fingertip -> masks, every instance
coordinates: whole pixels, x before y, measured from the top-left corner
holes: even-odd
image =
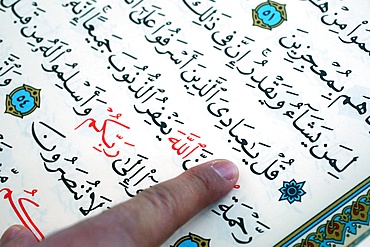
[[[215,171],[215,172],[223,178],[229,181],[236,183],[239,177],[239,171],[237,166],[232,162],[228,160],[224,159],[220,159],[218,160],[214,160],[211,166]]]
[[[198,181],[202,181],[201,185],[202,191],[207,194],[206,198],[210,198],[207,201],[212,203],[216,200],[228,193],[235,185],[239,177],[239,170],[237,166],[232,162],[228,160],[224,159],[216,159],[194,167],[188,170],[191,174],[189,176],[194,178]]]
[[[7,243],[15,237],[17,233],[21,230],[23,226],[19,225],[12,225],[4,232],[0,240],[0,246],[2,246]]]
[[[37,242],[33,234],[25,227],[21,225],[13,225],[7,229],[3,234],[0,240],[0,246],[3,247],[13,246],[26,247],[31,246],[37,243]]]

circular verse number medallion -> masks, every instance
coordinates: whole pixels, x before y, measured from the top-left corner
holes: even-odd
[[[271,30],[273,28],[277,27],[282,24],[286,19],[287,21],[287,15],[286,11],[285,6],[284,4],[280,4],[276,2],[271,1],[267,1],[267,2],[262,3],[252,10],[253,24],[254,25],[262,28]]]
[[[15,89],[8,95],[6,95],[6,109],[5,113],[8,113],[17,117],[23,118],[25,116],[30,114],[34,111],[40,106],[40,89],[36,89],[30,86],[24,84],[24,85],[19,87]]]

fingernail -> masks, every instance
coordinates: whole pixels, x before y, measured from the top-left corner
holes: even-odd
[[[217,160],[213,163],[212,167],[220,176],[227,180],[236,180],[238,177],[239,172],[237,166],[233,163],[227,160]]]
[[[10,227],[5,231],[0,240],[0,244],[3,245],[4,245],[9,242],[16,237],[16,236],[20,231],[22,228],[20,226],[14,225]]]

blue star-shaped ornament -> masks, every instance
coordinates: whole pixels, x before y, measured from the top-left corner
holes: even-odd
[[[301,202],[301,198],[306,192],[302,189],[305,183],[305,181],[298,183],[294,180],[294,179],[289,182],[284,181],[283,183],[283,187],[278,190],[282,193],[281,198],[280,196],[279,201],[286,200],[291,204],[295,202],[295,201],[300,202]]]

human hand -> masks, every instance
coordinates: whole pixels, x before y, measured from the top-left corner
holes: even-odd
[[[215,160],[189,169],[177,177],[164,182],[145,190],[132,199],[118,205],[98,215],[52,235],[38,244],[32,233],[24,227],[19,225],[12,226],[5,231],[0,241],[0,247],[10,247],[17,246],[21,247],[36,246],[138,246],[159,246],[179,228],[204,208],[220,199],[232,189],[238,179],[239,173],[237,167],[227,160]]]

